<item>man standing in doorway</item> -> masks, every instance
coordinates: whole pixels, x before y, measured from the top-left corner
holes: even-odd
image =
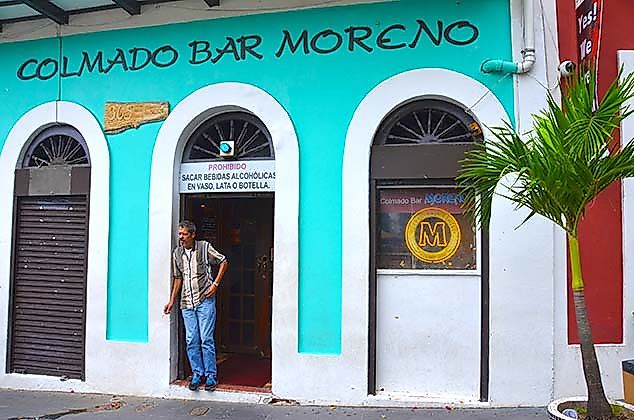
[[[208,241],[195,241],[196,227],[191,221],[181,221],[178,226],[179,246],[173,251],[173,275],[174,279],[172,291],[169,302],[164,306],[164,313],[169,314],[179,293],[181,293],[180,306],[184,321],[186,336],[187,352],[193,374],[189,389],[195,391],[204,383],[205,390],[212,391],[216,390],[217,380],[216,357],[214,338],[214,331],[216,316],[215,296],[228,265],[225,256],[216,251]],[[214,280],[211,268],[219,263],[219,270]]]

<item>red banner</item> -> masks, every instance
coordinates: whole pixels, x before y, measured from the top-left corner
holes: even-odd
[[[601,35],[601,27],[603,4],[603,0],[576,0],[577,33],[578,61],[580,66],[587,69],[593,68],[597,72]]]

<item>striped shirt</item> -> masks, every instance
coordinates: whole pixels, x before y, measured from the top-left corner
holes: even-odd
[[[191,252],[186,252],[185,248],[181,246],[176,248],[173,253],[173,277],[182,279],[182,283],[180,305],[181,309],[192,309],[200,304],[204,299],[203,294],[211,285],[214,280],[211,269],[212,265],[216,265],[221,263],[227,258],[216,250],[206,241],[195,241]]]

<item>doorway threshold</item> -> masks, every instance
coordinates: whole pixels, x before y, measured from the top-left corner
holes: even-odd
[[[227,384],[218,384],[217,389],[218,390],[232,392],[237,392],[258,393],[272,393],[271,387],[257,387],[237,385]]]
[[[271,389],[259,389],[255,388],[245,389],[224,389],[220,384],[214,392],[207,392],[202,388],[194,392],[188,389],[188,380],[177,380],[172,382],[169,387],[169,391],[163,397],[188,400],[210,401],[228,403],[265,404],[270,404],[273,399],[273,394]]]
[[[233,392],[251,393],[260,394],[272,394],[272,387],[268,384],[263,387],[246,386],[242,385],[226,384],[219,383],[217,386],[216,391]],[[189,384],[189,380],[179,379],[172,382],[172,385],[187,388]]]

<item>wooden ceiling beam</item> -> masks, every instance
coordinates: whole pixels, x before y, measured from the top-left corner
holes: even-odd
[[[136,0],[112,0],[113,2],[121,8],[125,10],[128,14],[133,15],[140,15],[141,13],[141,7],[140,3]]]
[[[60,25],[68,24],[69,18],[69,14],[64,10],[51,3],[50,1],[44,0],[23,0],[22,2],[34,10],[52,20]]]

